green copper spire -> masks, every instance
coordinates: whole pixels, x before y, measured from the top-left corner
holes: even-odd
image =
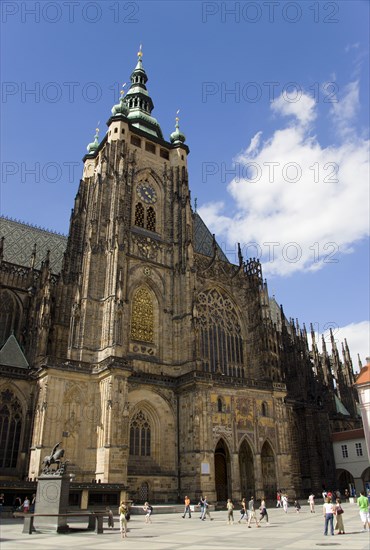
[[[142,50],[140,45],[137,64],[130,77],[131,85],[126,95],[125,102],[128,108],[128,112],[127,116],[131,121],[133,125],[145,132],[153,136],[163,139],[163,135],[160,127],[156,119],[150,115],[154,107],[153,102],[147,91],[146,84],[148,78],[142,64]]]
[[[93,154],[98,149],[99,145],[98,136],[99,138],[99,128],[96,128],[96,132],[94,138],[94,142],[89,143],[87,147],[87,150],[89,154]]]
[[[118,104],[114,105],[111,111],[113,116],[119,115],[123,114],[121,115],[127,116],[128,112],[128,108],[125,101],[124,93],[124,88],[126,85],[126,83],[124,83],[120,92],[120,100]]]
[[[175,120],[176,122],[175,127],[175,131],[170,135],[170,139],[171,143],[175,144],[178,143],[184,143],[186,139],[185,135],[179,130],[179,119],[178,115],[180,111],[178,110],[176,114],[177,115]]]

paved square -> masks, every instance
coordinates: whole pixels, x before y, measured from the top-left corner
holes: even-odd
[[[317,505],[315,514],[310,514],[308,506],[303,506],[300,515],[291,507],[286,515],[281,509],[268,509],[270,526],[263,522],[258,530],[254,525],[250,530],[245,524],[238,524],[239,514],[238,508],[234,512],[235,524],[227,525],[226,519],[227,515],[226,511],[212,513],[213,521],[200,521],[198,512],[193,513],[191,518],[182,519],[181,514],[153,514],[153,524],[144,524],[144,516],[133,516],[129,524],[129,532],[126,540],[120,537],[118,520],[115,516],[115,527],[113,531],[105,528],[103,536],[92,533],[74,533],[66,534],[36,533],[32,535],[22,534],[22,519],[3,519],[1,523],[0,544],[1,550],[18,550],[22,548],[40,550],[52,550],[73,547],[73,549],[106,550],[121,548],[137,550],[181,550],[185,549],[218,550],[240,550],[244,548],[251,550],[274,550],[278,549],[311,550],[330,548],[342,548],[348,550],[370,550],[370,532],[361,532],[362,527],[357,505],[344,504],[344,523],[346,535],[324,536],[324,519],[322,515],[322,505]],[[75,526],[80,524],[73,522]]]

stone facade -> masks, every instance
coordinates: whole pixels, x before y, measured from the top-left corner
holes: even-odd
[[[286,319],[282,309],[270,298],[258,259],[244,260],[239,252],[239,265],[229,263],[191,205],[187,169],[188,148],[177,125],[170,142],[164,140],[157,122],[151,115],[152,104],[145,87],[147,78],[139,56],[128,95],[112,111],[107,134],[99,145],[96,138],[84,160],[83,174],[71,216],[70,228],[60,274],[53,271],[49,252],[38,268],[34,267],[36,251],[30,251],[30,266],[6,261],[7,238],[2,240],[0,279],[3,304],[0,329],[3,344],[12,330],[23,348],[30,367],[26,370],[1,363],[1,392],[12,391],[21,401],[23,419],[29,415],[32,421],[23,420],[19,459],[9,470],[14,479],[38,477],[42,460],[56,440],[61,441],[77,483],[96,483],[110,490],[114,483],[131,499],[170,502],[188,495],[206,494],[212,502],[245,496],[274,497],[277,488],[285,488],[292,497],[335,484],[335,467],[330,438],[332,427],[360,427],[348,346],[341,363],[333,340],[332,354],[319,354],[315,342],[311,353],[308,348],[306,330]]]

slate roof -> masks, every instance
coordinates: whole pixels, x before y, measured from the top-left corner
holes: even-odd
[[[0,350],[0,365],[5,366],[24,368],[29,368],[29,364],[22,351],[15,336],[12,333],[6,341],[3,346]]]
[[[35,269],[41,268],[41,263],[45,258],[47,251],[50,250],[50,262],[52,273],[58,273],[61,271],[63,256],[67,243],[67,237],[63,235],[35,226],[4,217],[0,217],[0,238],[4,235],[4,261],[23,266],[29,266],[34,245],[36,244],[36,254]]]
[[[45,258],[47,251],[50,250],[50,259],[51,269],[53,273],[59,273],[61,270],[63,258],[67,243],[67,236],[39,227],[5,217],[0,217],[0,238],[4,235],[4,261],[23,266],[29,266],[34,245],[36,243],[36,256],[35,269],[41,268],[41,263]],[[195,252],[209,257],[213,257],[213,236],[199,215],[200,214],[194,213],[194,246]],[[221,259],[228,262],[228,259],[217,243],[219,254]]]

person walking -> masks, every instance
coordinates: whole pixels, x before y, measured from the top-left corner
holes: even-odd
[[[259,524],[260,524],[261,522],[265,517],[267,525],[269,525],[268,512],[267,513],[266,503],[264,497],[263,497],[261,501],[260,509],[260,513]]]
[[[127,517],[128,509],[124,501],[121,501],[121,503],[118,510],[119,517],[120,531],[122,539],[127,537]],[[110,520],[109,518],[111,510],[109,510],[108,515],[108,526]],[[113,519],[113,513],[112,515],[112,521]],[[113,527],[113,522],[112,524],[112,529]]]
[[[283,494],[281,500],[282,500],[282,504],[284,512],[287,513],[288,509],[288,498],[286,494]]]
[[[204,496],[203,503],[203,516],[200,518],[204,521],[206,518],[207,515],[211,521],[213,521],[213,517],[212,519],[209,510],[209,504],[207,498],[207,496]]]
[[[200,517],[199,519],[203,520],[204,506],[204,499],[202,495],[201,495],[199,500],[198,505],[200,508]]]
[[[227,522],[229,525],[234,523],[234,518],[233,514],[234,506],[231,499],[228,499],[227,502],[226,506],[227,508]]]
[[[334,511],[336,517],[336,521],[335,530],[338,530],[338,535],[345,534],[344,527],[343,519],[343,515],[344,511],[341,505],[341,500],[342,499],[338,498],[336,499],[336,503],[334,506],[335,510]]]
[[[360,492],[360,497],[358,497],[357,502],[357,503],[359,507],[359,511],[361,520],[363,523],[363,527],[362,532],[365,532],[366,530],[370,530],[369,503],[367,497],[365,496],[363,491]]]
[[[259,523],[257,519],[255,509],[254,498],[252,495],[248,504],[248,513],[249,517],[248,522],[248,528],[252,528],[250,524],[253,519],[256,523],[256,527],[260,527]]]
[[[324,534],[326,537],[328,534],[328,527],[330,526],[331,535],[334,535],[334,527],[333,523],[334,517],[334,507],[332,503],[331,502],[331,498],[327,497],[323,505],[323,514],[325,519],[325,523]]]
[[[151,516],[153,511],[153,507],[147,502],[145,502],[143,508],[143,509],[145,513],[145,523],[152,523]]]
[[[185,496],[184,503],[185,506],[183,516],[182,514],[182,518],[186,518],[185,517],[188,512],[189,518],[191,518],[190,499],[188,496]]]
[[[241,523],[241,522],[244,518],[247,523],[248,518],[247,504],[245,498],[243,498],[241,502],[240,518],[237,523]]]
[[[294,501],[294,505],[296,512],[296,513],[300,513],[300,511],[301,507],[299,502],[297,499]]]
[[[276,500],[276,508],[278,508],[282,506],[281,499],[281,491],[277,491]]]
[[[315,513],[315,497],[313,493],[311,493],[308,498],[308,502],[310,506],[310,513]]]

